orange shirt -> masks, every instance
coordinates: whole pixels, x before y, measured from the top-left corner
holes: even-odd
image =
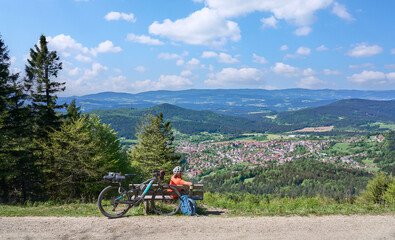
[[[177,175],[173,175],[171,178],[170,183],[170,185],[184,185],[184,184],[186,181],[179,177],[174,177]]]

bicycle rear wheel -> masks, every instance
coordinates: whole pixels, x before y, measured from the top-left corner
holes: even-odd
[[[167,187],[163,187],[163,190],[159,188],[158,187],[152,196],[151,202],[154,212],[160,215],[167,215],[169,216],[175,214],[180,208],[180,199],[181,195],[177,189],[171,186],[165,186]]]
[[[130,201],[130,197],[125,188],[121,186],[109,186],[102,190],[103,191],[99,194],[98,201],[98,207],[101,213],[106,216],[110,218],[115,218],[123,216],[130,208],[132,206],[126,201]]]

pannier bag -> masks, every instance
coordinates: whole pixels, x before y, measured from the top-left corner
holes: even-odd
[[[126,180],[125,176],[120,175],[120,173],[109,172],[108,175],[107,175],[102,178],[106,181],[112,182],[115,183],[122,182]]]

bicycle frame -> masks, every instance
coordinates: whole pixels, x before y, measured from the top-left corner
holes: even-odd
[[[143,201],[145,196],[154,182],[158,182],[158,187],[162,189],[163,189],[162,185],[160,184],[160,180],[157,175],[156,176],[147,180],[142,183],[139,184],[133,188],[128,190],[125,194],[120,192],[118,192],[122,195],[118,197],[117,200],[119,200],[118,203],[125,204],[131,204],[136,206],[142,201]],[[120,200],[126,195],[132,194],[130,193],[134,193],[134,198],[132,201],[126,200]],[[145,187],[144,191],[140,196],[138,191],[141,185],[144,185],[147,184],[149,185]],[[121,183],[118,184],[121,186]]]

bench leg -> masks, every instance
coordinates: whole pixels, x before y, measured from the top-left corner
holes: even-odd
[[[143,211],[144,215],[148,215],[149,207],[149,201],[146,201],[146,199],[143,203]]]

